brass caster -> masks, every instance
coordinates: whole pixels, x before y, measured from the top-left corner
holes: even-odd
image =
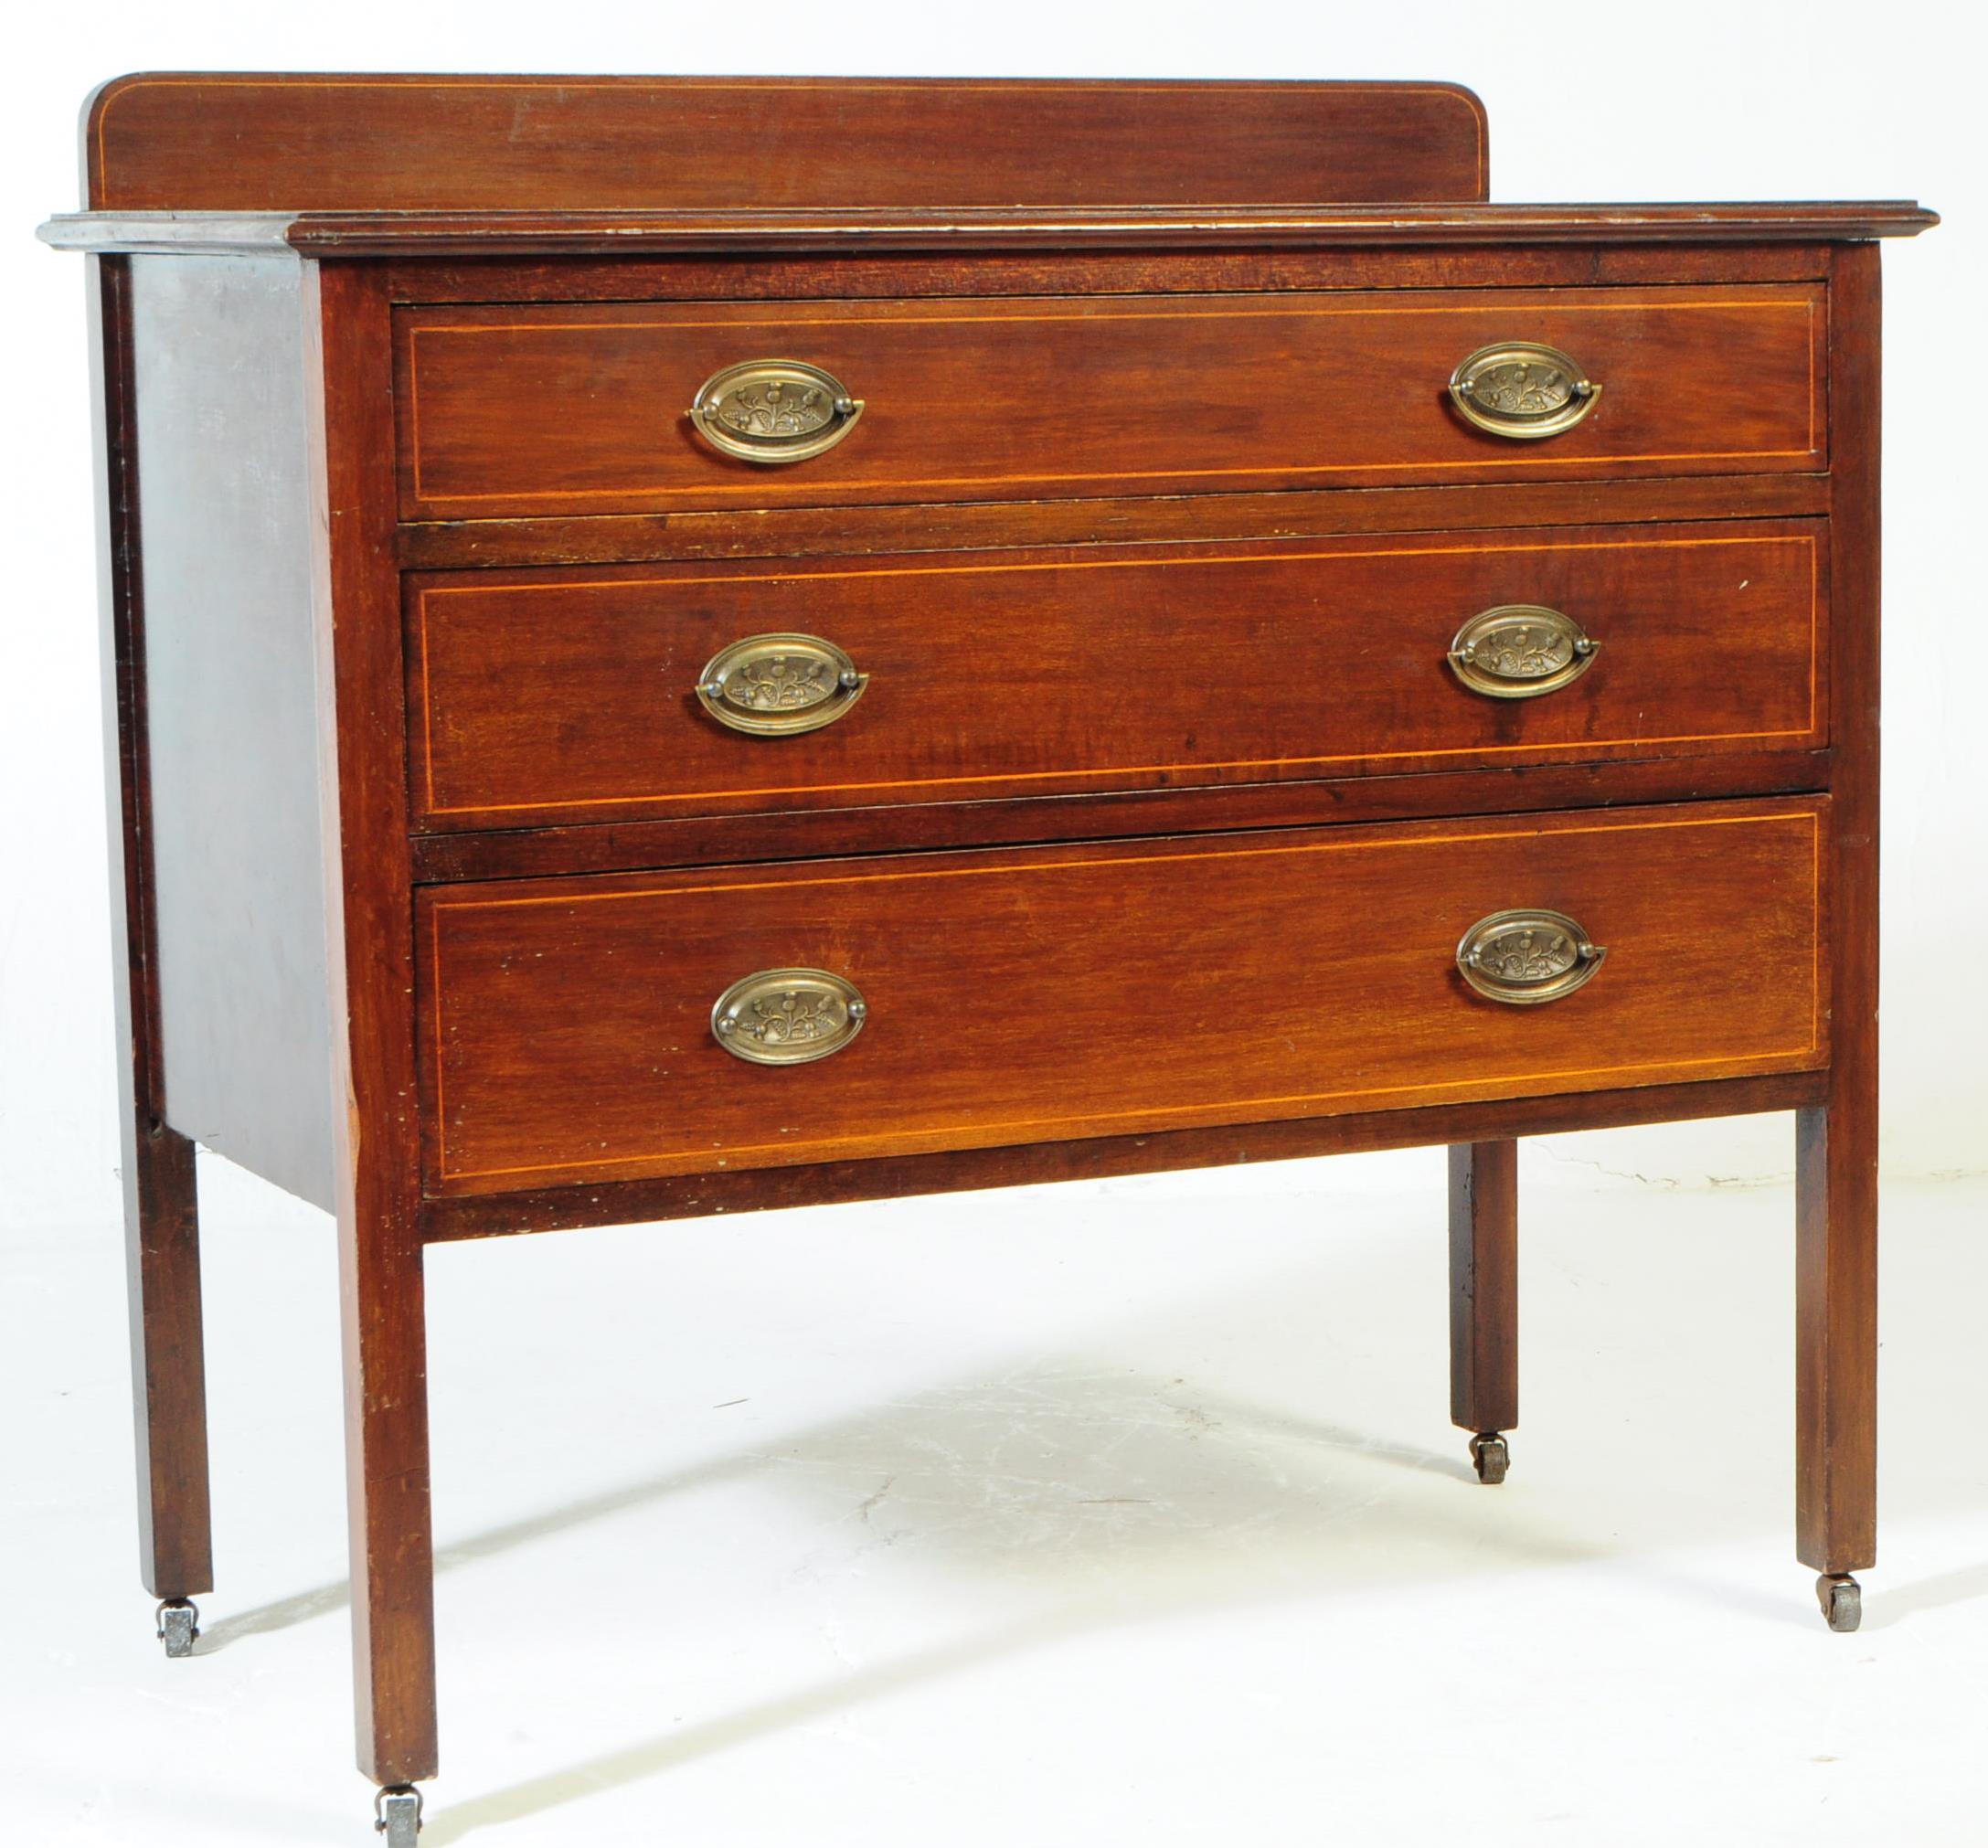
[[[1508,1443],[1503,1436],[1495,1432],[1484,1432],[1474,1435],[1470,1441],[1470,1452],[1479,1481],[1487,1485],[1499,1485],[1505,1480],[1510,1460]]]
[[[162,1603],[156,1610],[156,1635],[164,1642],[165,1655],[172,1659],[186,1658],[194,1654],[193,1646],[199,1634],[197,1608],[191,1600],[176,1599]]]
[[[409,1786],[380,1788],[375,1800],[375,1830],[385,1838],[386,1848],[414,1848],[422,1825],[422,1799],[419,1790]]]
[[[1816,1581],[1817,1597],[1822,1609],[1831,1630],[1841,1634],[1858,1630],[1861,1619],[1861,1588],[1856,1579],[1849,1574],[1823,1575]]]

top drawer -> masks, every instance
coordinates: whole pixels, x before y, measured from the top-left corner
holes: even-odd
[[[411,519],[870,503],[1061,498],[1318,486],[1821,470],[1826,464],[1823,292],[1816,284],[1535,291],[1491,290],[926,300],[450,306],[400,310],[396,329],[402,514]],[[1477,429],[1451,397],[1451,374],[1475,353],[1512,342],[1556,348],[1600,389],[1571,425],[1546,437]],[[828,376],[861,409],[837,415],[829,388],[749,379],[724,416],[774,430],[768,462],[739,460],[715,448],[689,415],[707,380],[757,360],[795,363]]]

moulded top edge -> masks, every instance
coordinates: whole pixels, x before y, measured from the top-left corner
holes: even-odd
[[[1447,245],[1451,244],[1834,241],[1913,236],[1939,223],[1938,215],[1909,200],[1691,204],[1320,206],[1305,207],[1215,205],[1104,208],[675,210],[644,211],[82,212],[52,217],[37,234],[55,248],[95,252],[294,250],[314,256],[497,254],[507,255],[606,254],[626,250],[739,251],[909,249]]]

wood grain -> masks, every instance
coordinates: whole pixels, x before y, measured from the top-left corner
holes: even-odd
[[[633,264],[718,255],[763,262],[768,254],[820,256],[825,253],[955,252],[969,240],[983,253],[1363,250],[1404,239],[1433,250],[1465,247],[1498,269],[1555,247],[1606,239],[1619,250],[1653,255],[1749,250],[1759,260],[1798,244],[1915,236],[1940,221],[1909,200],[1749,205],[1557,206],[1468,203],[1439,206],[1198,207],[806,208],[317,211],[227,209],[196,212],[134,209],[56,214],[38,232],[54,248],[93,252],[160,253],[287,247],[318,258],[613,260]]]
[[[1831,401],[1834,440],[1841,444],[1833,541],[1843,601],[1833,632],[1835,673],[1844,689],[1833,781],[1839,821],[1831,849],[1835,923],[1830,940],[1833,1053],[1827,1102],[1800,1114],[1797,1136],[1797,1548],[1802,1560],[1820,1573],[1851,1572],[1875,1563],[1877,1494],[1878,1083],[1880,626],[1880,504],[1881,299],[1877,251],[1863,247],[1841,252],[1833,288],[1833,337],[1838,378]]]
[[[1451,1144],[1452,1414],[1468,1428],[1516,1420],[1515,1137],[1791,1108],[1797,1118],[1797,1543],[1825,1572],[1867,1565],[1876,1545],[1878,259],[1865,239],[1913,235],[1933,216],[1900,200],[1766,206],[1488,207],[1482,108],[1452,86],[162,74],[118,80],[96,96],[85,129],[90,199],[45,238],[90,253],[138,250],[161,283],[259,261],[295,279],[310,333],[239,384],[294,413],[298,369],[324,521],[250,536],[221,567],[198,505],[221,467],[266,475],[252,431],[146,455],[147,515],[176,536],[175,640],[218,637],[168,698],[147,671],[130,266],[100,269],[107,706],[114,732],[122,1106],[146,1582],[165,1598],[210,1578],[193,1129],[229,1116],[329,1115],[340,1245],[359,1764],[402,1784],[438,1768],[423,1248],[427,1241],[1409,1145]],[[295,888],[264,908],[267,950],[324,990],[334,1076],[178,1056],[162,1026],[160,900]],[[689,677],[724,641],[773,627],[824,632],[874,676],[851,718],[774,747],[714,730],[686,699]],[[852,438],[813,463],[760,472],[698,446],[683,416],[709,372],[777,352],[827,366],[867,400]],[[1561,696],[1515,707],[1473,703],[1441,659],[1459,621],[1494,600],[1568,606],[1602,642],[1595,668]],[[845,1051],[792,1069],[749,1066],[714,1041],[711,1002],[758,968],[813,964],[856,981],[870,1004]],[[1452,366],[1494,340],[1565,346],[1604,386],[1575,430],[1541,445],[1470,429],[1444,392]],[[1546,1007],[1503,1008],[1454,968],[1459,933],[1485,912],[1544,905],[1573,913],[1610,953],[1593,982]],[[229,570],[292,553],[311,578],[306,715],[256,691],[294,587],[264,595]],[[257,828],[319,803],[325,919]],[[201,802],[190,771],[218,766],[246,806]]]
[[[1375,770],[1812,748],[1826,741],[1826,689],[1818,670],[1826,617],[1819,526],[1812,523],[1424,535],[1406,539],[935,557],[781,568],[701,568],[577,578],[547,574],[416,580],[409,598],[410,740],[419,821],[458,827],[1216,782]],[[693,696],[706,663],[729,643],[766,631],[804,632],[836,643],[871,679],[859,701],[834,725],[792,738],[748,736],[720,727]],[[1600,648],[1580,679],[1537,700],[1499,700],[1464,687],[1446,663],[1459,624],[1490,607],[1544,603],[1580,622]]]
[[[1518,1421],[1517,1297],[1517,1173],[1515,1140],[1502,1138],[1451,1144],[1448,1153],[1451,1371],[1451,1416],[1453,1423],[1474,1433],[1508,1432]]]
[[[945,246],[919,250],[860,248],[781,251],[662,252],[622,247],[607,256],[436,257],[411,250],[381,260],[390,294],[399,303],[865,299],[879,300],[1118,294],[1187,294],[1455,287],[1550,288],[1827,281],[1833,244],[1823,241],[1689,244],[1619,242],[1592,228],[1548,244],[1425,244],[1392,235],[1362,244],[1232,246],[1202,235],[1175,249],[1058,250],[1007,247],[955,235]]]
[[[1829,781],[1829,751],[1738,752],[1718,756],[1303,779],[1280,781],[832,809],[786,809],[757,814],[745,829],[731,815],[422,834],[411,842],[415,878],[423,883],[791,860],[984,845],[1014,845],[1435,817],[1530,812],[1822,791]]]
[[[696,507],[1061,497],[1086,494],[1594,475],[1764,473],[1820,468],[1825,458],[1823,292],[1803,284],[1707,289],[1312,294],[1196,300],[1072,297],[1019,301],[409,308],[396,315],[405,518],[582,510],[598,514]],[[845,441],[813,461],[771,468],[718,455],[694,432],[686,409],[707,377],[738,361],[774,356],[823,366],[868,407]],[[1515,441],[1472,429],[1448,403],[1451,371],[1478,347],[1512,338],[1541,341],[1570,353],[1604,388],[1592,412],[1557,438]]]
[[[1749,1078],[1366,1111],[1356,1114],[1136,1133],[756,1170],[729,1171],[431,1198],[422,1206],[424,1235],[434,1241],[752,1213],[801,1206],[1244,1164],[1521,1135],[1538,1135],[1804,1109],[1826,1090],[1826,1072],[1800,1071]]]
[[[392,76],[164,73],[128,75],[101,88],[86,113],[85,155],[90,203],[98,209],[287,210],[692,209],[1246,204],[1483,198],[1486,118],[1473,94],[1449,84],[1075,81],[738,78]]]
[[[1045,546],[1265,539],[1641,521],[1796,517],[1828,512],[1829,476],[1797,473],[1609,481],[1543,481],[1419,487],[1170,495],[1028,502],[821,508],[744,509],[654,515],[475,519],[400,526],[396,543],[402,564],[411,569],[482,568],[682,560],[896,554]]]
[[[196,1153],[193,1142],[166,1125],[156,929],[143,552],[130,265],[126,259],[102,259],[90,291],[97,476],[102,686],[111,853],[112,959],[126,1280],[142,1582],[161,1601],[188,1598],[213,1588],[213,1564]]]
[[[1803,800],[1707,811],[1483,822],[734,870],[436,891],[422,896],[424,1073],[431,1190],[486,1191],[551,1182],[791,1163],[1808,1067],[1827,1060],[1818,951],[1824,802]],[[867,998],[871,1023],[849,1050],[813,1066],[774,1070],[734,1060],[710,1036],[708,1010],[722,989],[755,969],[824,968],[850,978]],[[1458,937],[1488,912],[1544,904],[1578,917],[1612,959],[1579,994],[1547,1007],[1506,1008],[1472,994],[1452,966]]]
[[[329,907],[336,1093],[345,1102],[335,1124],[356,1731],[359,1769],[381,1785],[406,1783],[435,1775],[438,1760],[424,1290],[420,1230],[410,884],[394,566],[387,378],[389,311],[377,273],[334,264],[314,274],[323,361],[307,371],[324,438],[329,552],[319,634],[325,698],[321,794],[337,844],[338,876]]]
[[[1085,210],[971,212],[888,209],[867,214],[769,212],[633,214],[596,212],[319,215],[299,218],[287,227],[288,242],[311,254],[515,256],[788,251],[813,252],[827,249],[952,250],[968,239],[989,250],[1338,249],[1403,238],[1434,247],[1495,245],[1518,250],[1576,239],[1674,248],[1914,236],[1940,221],[1908,200],[1752,205],[1557,206],[1515,204],[1185,212],[1154,209],[1121,213]]]

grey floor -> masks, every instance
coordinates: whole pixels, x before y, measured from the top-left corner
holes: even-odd
[[[499,1242],[438,1251],[430,1267],[444,1759],[423,1844],[910,1848],[1138,1843],[1974,1843],[1984,1838],[1978,1773],[1988,1647],[1988,1453],[1980,1419],[1988,1183],[1889,1185],[1885,1197],[1883,1546],[1858,1636],[1827,1633],[1791,1550],[1791,1200],[1786,1186],[1666,1191],[1529,1158],[1523,1270],[1525,1410],[1505,1488],[1478,1487],[1446,1418],[1441,1154],[1428,1152],[1231,1174]],[[224,1168],[205,1172],[218,1570],[197,1659],[163,1661],[133,1568],[120,1253],[111,1226],[56,1227],[8,1248],[4,1508],[15,1632],[0,1658],[1,1834],[24,1844],[360,1843],[373,1839],[350,1751],[335,1274],[328,1225]]]

